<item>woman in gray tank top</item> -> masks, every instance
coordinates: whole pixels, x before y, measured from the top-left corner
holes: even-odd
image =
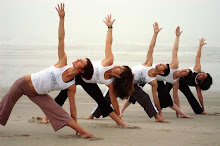
[[[28,75],[17,80],[12,86],[8,92],[4,97],[0,103],[0,124],[5,126],[7,122],[13,108],[18,99],[23,95],[27,95],[30,99],[40,107],[50,120],[50,122],[55,131],[60,129],[65,126],[68,126],[72,128],[78,133],[80,134],[82,138],[89,138],[98,139],[94,136],[88,132],[77,123],[76,115],[75,94],[76,87],[74,83],[76,81],[69,81],[73,78],[78,74],[81,74],[84,78],[91,79],[93,72],[93,67],[89,59],[85,58],[83,59],[79,59],[73,62],[71,67],[67,67],[67,57],[64,48],[64,39],[65,35],[64,26],[64,16],[65,18],[64,4],[61,3],[56,9],[60,18],[59,25],[58,35],[59,39],[58,50],[58,54],[59,60],[55,65],[36,74]],[[71,116],[61,107],[57,104],[54,101],[47,93],[54,90],[59,90],[68,87],[68,93],[69,99],[71,103],[70,107],[71,111]],[[46,90],[42,89],[39,85],[42,83],[47,85],[45,85]],[[43,81],[47,80],[47,82]]]

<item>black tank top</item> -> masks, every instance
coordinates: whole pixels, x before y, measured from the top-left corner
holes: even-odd
[[[182,78],[181,76],[180,81],[180,82],[184,83],[190,86],[194,86],[194,87],[198,86],[196,82],[195,83],[196,77],[198,74],[199,73],[194,72],[193,74],[192,72],[192,77],[193,75],[192,79],[188,80],[190,79]]]

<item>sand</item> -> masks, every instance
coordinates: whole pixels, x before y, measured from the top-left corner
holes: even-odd
[[[6,126],[0,126],[0,146],[23,145],[78,145],[91,145],[101,146],[120,145],[172,145],[220,145],[220,106],[220,101],[218,98],[220,92],[209,92],[204,94],[205,96],[212,95],[204,99],[205,106],[208,113],[218,113],[215,115],[195,115],[185,98],[181,93],[180,96],[181,109],[192,117],[192,119],[184,119],[176,118],[174,111],[169,108],[163,110],[163,116],[172,123],[156,123],[153,118],[149,118],[140,106],[139,104],[129,106],[122,117],[125,122],[132,126],[137,126],[141,128],[127,129],[118,127],[114,121],[108,117],[104,119],[103,118],[90,120],[84,118],[88,116],[95,104],[95,101],[91,98],[79,87],[76,97],[78,119],[78,123],[96,136],[102,137],[104,139],[94,141],[87,139],[83,139],[78,136],[75,136],[75,131],[68,127],[63,128],[57,132],[54,132],[50,124],[44,125],[32,119],[32,118],[43,117],[43,113],[38,106],[31,102],[28,98],[24,96],[18,101],[13,110],[9,120]],[[8,89],[1,89],[1,94],[0,98],[1,100]],[[64,109],[69,112],[69,104],[67,101],[64,105]],[[54,92],[50,94],[54,98],[58,92]],[[120,106],[122,108],[123,101],[119,100]]]

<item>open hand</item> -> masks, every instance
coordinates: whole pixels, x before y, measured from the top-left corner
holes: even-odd
[[[60,18],[64,18],[65,14],[64,7],[64,3],[59,4],[61,5],[58,4],[58,7],[55,7],[57,11]]]
[[[179,25],[176,29],[176,36],[180,36],[182,32],[181,30],[180,32],[180,28]]]
[[[202,38],[198,41],[200,41],[199,45],[202,47],[202,46],[208,44],[204,42],[206,41],[204,40],[206,39]]]
[[[111,20],[111,13],[109,16],[108,14],[106,18],[105,16],[105,20],[102,21],[108,26],[106,27],[112,27],[113,24],[116,19]]]
[[[156,33],[161,32],[159,31],[163,28],[159,28],[158,23],[156,21],[153,25],[154,32]]]

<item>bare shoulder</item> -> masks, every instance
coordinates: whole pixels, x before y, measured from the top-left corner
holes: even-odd
[[[113,65],[113,59],[105,59],[101,61],[101,65],[104,67],[110,66]]]

